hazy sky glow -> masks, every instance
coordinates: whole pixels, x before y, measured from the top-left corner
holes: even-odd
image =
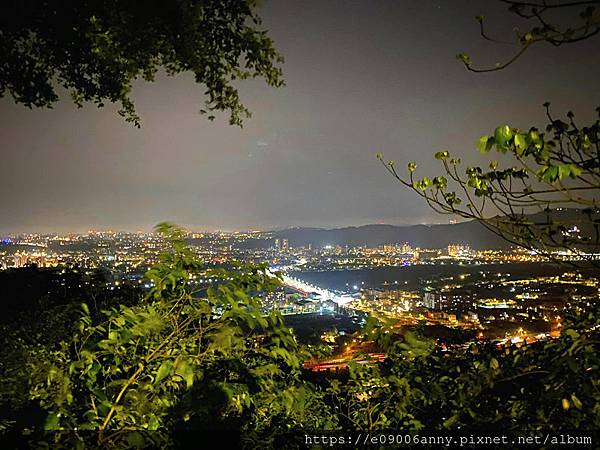
[[[0,232],[37,231],[79,231],[91,228],[146,229],[166,219],[196,229],[266,229],[291,226],[331,227],[381,222],[399,224],[443,221],[413,194],[393,181],[374,157],[379,150],[403,167],[409,161],[418,161],[425,173],[434,171],[433,152],[444,148],[464,158],[477,157],[473,142],[502,122],[521,127],[544,124],[543,101],[550,100],[557,113],[569,110],[589,119],[600,99],[588,97],[600,76],[596,50],[599,38],[557,49],[544,45],[532,49],[528,56],[506,71],[489,74],[469,74],[453,57],[460,51],[468,52],[476,62],[495,63],[515,50],[480,40],[474,15],[486,14],[501,37],[510,36],[517,20],[494,2],[468,1],[264,1],[261,15],[285,61],[284,70],[287,86],[274,90],[259,80],[241,83],[242,99],[254,114],[241,129],[228,125],[224,115],[211,124],[200,115],[202,89],[188,77],[160,77],[154,84],[137,84],[134,93],[143,128],[126,125],[113,109],[77,108],[65,100],[53,110],[30,110],[13,104],[10,98],[0,99]]]

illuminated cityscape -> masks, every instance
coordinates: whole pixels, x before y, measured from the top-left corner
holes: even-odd
[[[276,232],[187,233],[186,239],[205,263],[207,270],[237,261],[266,263],[272,273],[281,275],[282,286],[262,298],[264,311],[277,309],[300,331],[304,327],[312,330],[306,338],[308,342],[319,342],[329,345],[337,359],[348,357],[368,344],[368,337],[357,335],[367,316],[392,319],[400,326],[425,325],[442,346],[465,345],[474,340],[490,340],[500,342],[533,342],[560,334],[562,312],[574,305],[588,305],[597,300],[600,284],[598,274],[590,271],[566,272],[537,254],[521,249],[497,250],[474,250],[464,244],[452,244],[444,248],[416,248],[407,243],[387,244],[375,247],[340,245],[291,247],[288,239],[276,237]],[[144,274],[166,248],[165,242],[155,233],[129,233],[92,231],[85,234],[54,235],[27,234],[4,237],[0,250],[0,266],[6,270],[34,265],[40,268],[60,266],[86,271],[101,269],[109,273],[113,288],[124,282],[138,284],[143,290],[152,287],[144,279]],[[207,276],[193,280],[199,285],[207,285],[215,281]],[[453,330],[462,332],[460,339],[448,339]],[[370,354],[379,354],[376,348]]]
[[[423,448],[507,448],[600,447],[600,109],[598,105],[600,0],[383,1],[314,0],[280,2],[251,0],[147,2],[113,1],[8,1],[0,14],[0,291],[0,440],[6,448],[196,449],[214,441],[222,449]]]

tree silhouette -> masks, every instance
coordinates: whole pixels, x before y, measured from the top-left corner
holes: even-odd
[[[214,111],[227,111],[231,124],[240,125],[250,113],[240,100],[235,80],[262,77],[271,86],[282,86],[281,57],[274,48],[272,41],[261,27],[261,20],[254,10],[256,0],[219,0],[165,1],[151,0],[142,3],[125,0],[83,0],[76,2],[25,0],[9,0],[0,7],[0,97],[11,94],[15,102],[30,107],[52,107],[62,94],[58,88],[65,89],[77,105],[90,102],[102,108],[106,102],[120,104],[119,114],[139,127],[140,120],[130,95],[132,84],[137,79],[152,81],[159,70],[163,70],[169,75],[191,72],[196,82],[205,86],[205,104],[202,110],[212,120]]]

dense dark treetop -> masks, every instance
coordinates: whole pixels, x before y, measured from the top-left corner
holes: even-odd
[[[130,96],[132,82],[139,78],[151,82],[159,69],[172,75],[191,71],[196,82],[205,86],[205,105],[202,111],[213,118],[212,111],[227,111],[232,124],[240,125],[249,112],[241,102],[233,80],[262,76],[270,86],[282,85],[280,63],[282,59],[274,49],[272,41],[260,27],[260,18],[253,12],[254,0],[159,1],[152,0],[141,3],[127,0],[86,0],[74,2],[25,0],[4,2],[0,15],[0,96],[11,95],[15,101],[29,107],[52,107],[65,89],[78,106],[90,101],[101,108],[107,101],[120,104],[119,115],[139,126],[140,120]]]

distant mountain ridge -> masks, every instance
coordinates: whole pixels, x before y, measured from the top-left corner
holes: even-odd
[[[487,249],[508,249],[513,245],[490,231],[477,221],[473,220],[454,224],[416,225],[385,225],[377,224],[330,229],[314,228],[293,228],[271,232],[274,239],[287,239],[291,247],[312,245],[314,247],[322,247],[327,245],[356,246],[363,246],[374,247],[389,244],[398,244],[407,243],[414,247],[427,248],[442,248],[452,244],[465,244],[476,250]],[[578,224],[587,222],[581,210],[564,208],[551,211],[552,219],[567,223]],[[529,216],[534,220],[544,220],[545,215],[539,213]]]
[[[461,244],[468,245],[475,249],[504,249],[509,248],[510,244],[488,230],[476,220],[457,224],[424,225],[412,225],[404,226],[376,224],[332,229],[306,228],[294,228],[273,232],[273,238],[287,239],[291,247],[299,247],[311,245],[316,248],[328,245],[375,247],[388,244],[400,244],[407,243],[414,247],[427,248],[442,248],[452,244]]]

